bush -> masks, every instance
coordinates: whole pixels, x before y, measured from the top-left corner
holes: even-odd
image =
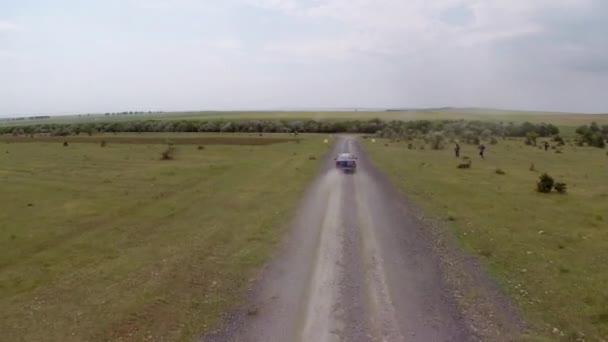
[[[161,153],[161,160],[173,160],[174,157],[173,156],[175,150],[172,146],[168,146],[166,150]]]
[[[106,143],[107,144],[105,140],[103,140],[100,142],[100,146],[102,147],[106,147]]]
[[[64,140],[63,145],[65,147],[69,146],[69,144],[66,140],[65,142]]]
[[[578,142],[581,146],[584,144],[600,148],[605,148],[606,144],[605,140],[608,139],[608,125],[601,128],[599,126],[596,122],[592,122],[590,126],[581,126],[576,129],[576,133],[579,135]]]
[[[540,135],[535,132],[528,132],[526,135],[525,145],[531,145],[536,146],[537,144],[537,137]]]
[[[470,169],[472,164],[472,162],[469,158],[469,160],[463,163],[457,165],[457,168],[462,169]]]
[[[413,144],[411,143],[410,142],[407,146],[408,149],[411,150],[413,149]]]
[[[495,171],[496,174],[500,175],[504,175],[507,173],[502,170],[503,169],[498,168]]]
[[[200,145],[196,148],[199,150],[203,150],[206,148],[204,146]]]
[[[552,140],[553,140],[553,141],[558,143],[558,146],[563,146],[565,145],[565,141],[564,140],[561,136],[557,135],[555,136],[554,136]]]
[[[531,163],[530,167],[529,168],[530,171],[536,171],[534,163]]]
[[[589,145],[600,148],[605,148],[606,146],[606,144],[603,136],[599,133],[594,133],[596,134],[593,134],[589,142]]]
[[[556,182],[554,186],[555,190],[559,193],[561,194],[565,194],[567,191],[567,187],[566,183]]]
[[[495,137],[491,137],[490,139],[490,143],[491,145],[495,145],[499,142],[498,141]]]
[[[430,144],[432,150],[440,150],[444,148],[445,144],[445,138],[442,132],[434,132],[432,133],[425,138],[426,142]]]
[[[554,186],[554,179],[546,173],[543,173],[540,177],[539,182],[537,182],[537,191],[543,193],[550,193]]]

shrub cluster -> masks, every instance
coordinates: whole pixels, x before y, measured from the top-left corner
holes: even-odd
[[[576,131],[579,137],[577,140],[577,144],[581,146],[585,144],[596,147],[600,148],[604,148],[606,145],[606,140],[608,140],[608,125],[603,125],[601,128],[596,122],[592,122],[590,125],[586,125],[578,127]]]
[[[567,187],[566,183],[555,182],[553,178],[546,173],[543,173],[540,177],[537,183],[537,191],[543,193],[550,193],[554,189],[559,193],[563,194],[567,192]]]

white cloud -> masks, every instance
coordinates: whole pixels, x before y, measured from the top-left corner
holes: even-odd
[[[213,41],[208,44],[210,47],[216,48],[221,50],[234,51],[240,50],[242,48],[242,44],[241,40],[233,38],[225,38],[223,39],[217,39]]]
[[[545,11],[561,10],[585,11],[591,8],[592,0],[432,0],[316,0],[312,1],[282,0],[249,0],[250,4],[292,15],[332,20],[347,25],[351,31],[360,33],[357,37],[347,37],[362,42],[362,48],[386,50],[389,46],[401,46],[405,51],[394,49],[397,53],[410,51],[420,45],[460,43],[466,45],[480,44],[537,33],[543,30],[542,26],[535,22],[537,13]],[[443,12],[456,7],[465,8],[472,13],[473,19],[470,24],[458,27],[444,23],[440,19]],[[325,45],[326,39],[321,39],[319,45]],[[345,37],[336,37],[339,41]]]
[[[19,26],[11,22],[7,21],[0,21],[0,33],[17,31],[21,28]]]
[[[581,111],[607,111],[608,103],[602,91],[608,86],[608,39],[604,33],[608,16],[608,2],[604,0],[221,0],[110,0],[94,4],[97,10],[81,11],[67,6],[61,14],[48,14],[48,20],[41,20],[23,7],[18,23],[0,21],[0,113],[20,112],[120,110],[124,106],[170,109],[305,107],[345,107],[474,106]],[[19,34],[5,34],[19,29]]]

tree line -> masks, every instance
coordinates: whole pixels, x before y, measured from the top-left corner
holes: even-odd
[[[214,120],[205,121],[199,120],[143,120],[119,122],[69,123],[47,123],[41,124],[0,127],[0,134],[26,135],[35,134],[49,134],[53,136],[61,136],[85,134],[130,132],[134,133],[145,132],[191,132],[286,133],[351,133],[376,134],[382,137],[391,138],[414,137],[434,132],[441,132],[448,136],[475,137],[503,136],[510,137],[523,137],[531,131],[541,137],[547,137],[559,134],[559,128],[551,124],[523,122],[525,123],[452,120],[385,121],[378,119],[369,120]]]

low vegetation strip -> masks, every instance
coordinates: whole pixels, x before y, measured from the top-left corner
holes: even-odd
[[[519,305],[526,319],[531,325],[529,340],[534,341],[608,341],[608,271],[605,266],[608,261],[608,185],[606,181],[608,156],[604,150],[572,144],[561,145],[548,139],[537,139],[538,146],[526,145],[523,139],[495,139],[492,144],[489,137],[480,141],[487,147],[482,159],[477,143],[468,145],[465,140],[460,141],[460,158],[455,157],[454,142],[443,141],[445,145],[433,150],[434,140],[413,139],[409,141],[366,139],[365,146],[375,163],[391,177],[395,184],[430,214],[443,220],[458,238],[464,248],[482,259],[492,273]],[[548,193],[538,192],[537,187],[543,173],[548,173],[565,187]]]
[[[296,142],[259,146],[211,145],[202,149],[189,145],[174,146],[170,161],[159,158],[167,146],[111,143],[104,147],[91,144],[70,144],[68,149],[56,143],[2,144],[0,170],[2,209],[0,213],[0,330],[4,341],[157,341],[190,340],[216,325],[221,314],[239,299],[243,289],[272,251],[306,186],[318,169],[318,163],[308,157],[323,155],[327,148],[322,138],[308,137]]]
[[[63,137],[38,135],[29,137],[27,136],[0,136],[0,142],[17,143],[38,143],[42,142],[51,143],[61,143],[65,142],[72,143],[92,143],[101,144],[102,142],[116,144],[164,144],[187,145],[270,145],[280,143],[299,141],[298,139],[281,137],[273,137],[269,138],[259,137],[187,137],[175,136],[170,138],[153,136],[135,136],[121,137],[105,134],[100,134],[93,136],[69,136]]]
[[[0,127],[0,134],[11,134],[15,136],[19,136],[42,133],[57,136],[103,133],[116,133],[129,132],[133,133],[150,132],[160,132],[257,133],[352,133],[375,134],[380,132],[385,136],[389,134],[426,134],[439,131],[452,132],[459,134],[469,134],[478,136],[485,133],[502,136],[524,136],[529,132],[534,132],[540,136],[547,136],[560,133],[558,127],[551,124],[525,122],[521,123],[509,123],[486,121],[442,120],[392,121],[386,121],[378,119],[369,120],[337,120],[329,121],[307,120],[212,120],[208,121],[190,120],[173,121],[169,120],[155,120],[116,122],[46,124]]]

